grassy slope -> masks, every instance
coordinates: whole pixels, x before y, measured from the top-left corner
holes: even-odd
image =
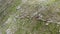
[[[6,20],[7,21],[7,18],[9,19],[10,17],[11,21],[8,22],[7,24],[3,25],[3,24],[1,25],[1,29],[3,34],[6,34],[6,30],[9,29],[9,28],[12,29],[12,33],[14,31],[16,32],[14,34],[34,34],[35,33],[35,34],[60,34],[59,30],[60,30],[60,25],[58,27],[56,23],[49,23],[49,25],[46,25],[46,22],[43,21],[37,21],[37,20],[32,21],[30,18],[24,18],[24,19],[20,19],[18,18],[16,19],[16,22],[14,21],[14,18],[15,18],[14,14],[15,14],[17,10],[16,10],[16,6],[18,6],[20,4],[21,0],[14,0],[14,4],[10,6],[8,9],[5,10],[8,13],[8,15],[5,15],[5,17],[2,18],[2,23],[4,22],[5,23],[5,21],[3,21],[3,20]],[[13,28],[12,27],[15,27],[16,28],[17,27],[17,31],[13,30]],[[9,15],[12,15],[12,16],[9,16]],[[19,14],[16,14],[19,15]],[[17,12],[18,13],[18,12]],[[16,26],[16,27],[15,26]]]

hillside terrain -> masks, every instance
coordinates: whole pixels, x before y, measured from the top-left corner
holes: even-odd
[[[60,34],[60,0],[0,0],[0,34]]]

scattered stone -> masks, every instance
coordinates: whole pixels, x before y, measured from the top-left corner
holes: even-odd
[[[42,19],[43,16],[41,14],[37,15],[39,16],[38,19]]]
[[[22,3],[24,3],[28,0],[22,0]]]
[[[38,13],[39,12],[36,12],[32,14],[31,17],[35,17]]]
[[[9,23],[12,19],[10,18],[9,17],[5,23]]]
[[[13,34],[11,30],[12,29],[7,29],[6,32],[6,34]]]
[[[44,24],[47,25],[49,25],[49,23]]]
[[[56,25],[59,26],[59,24]]]
[[[48,22],[54,22],[52,20],[50,20],[46,22],[50,23]]]
[[[20,8],[20,4],[19,7],[18,5],[16,9],[19,10]]]
[[[59,31],[60,33],[60,30]]]
[[[57,24],[60,24],[60,22],[57,22]]]

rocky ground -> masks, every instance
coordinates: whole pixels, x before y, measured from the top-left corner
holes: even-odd
[[[60,34],[60,0],[0,0],[0,34]]]

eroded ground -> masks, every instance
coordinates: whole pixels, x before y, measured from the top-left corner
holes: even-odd
[[[60,34],[60,0],[0,0],[0,34]]]

